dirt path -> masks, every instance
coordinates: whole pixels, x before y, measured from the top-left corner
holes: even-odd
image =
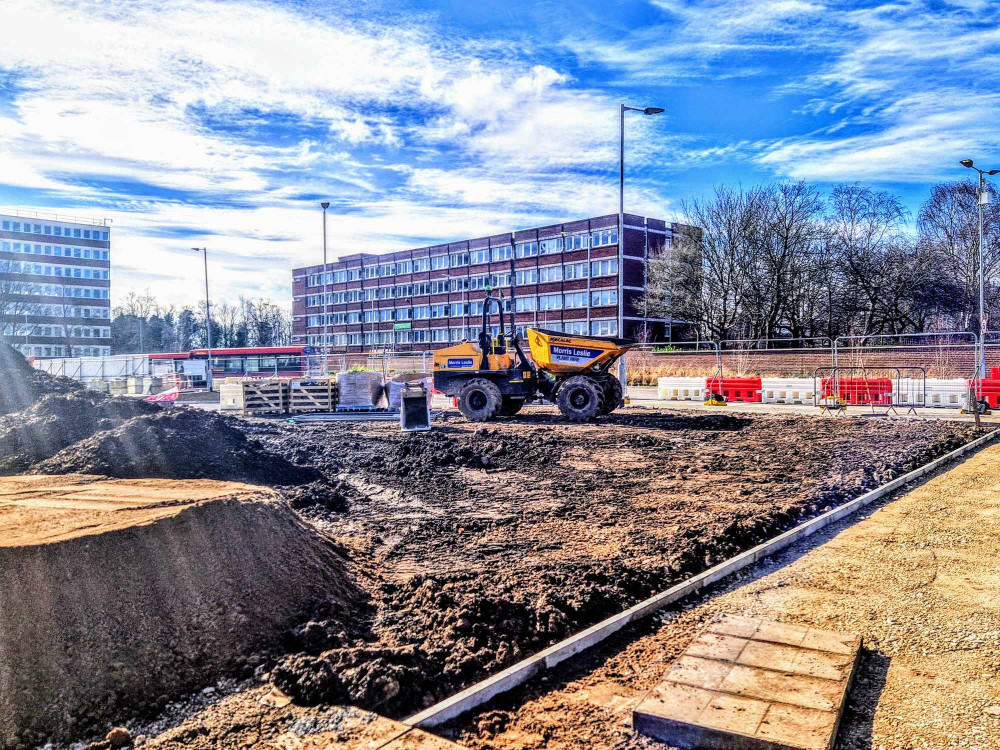
[[[1000,577],[994,564],[1000,551],[1000,476],[996,471],[1000,446],[993,446],[875,511],[861,522],[848,520],[721,585],[717,589],[624,635],[570,668],[511,696],[508,705],[493,704],[442,733],[471,748],[665,748],[634,734],[628,725],[632,705],[654,684],[707,618],[725,612],[862,634],[866,649],[837,744],[838,749],[1000,748],[1000,666]]]

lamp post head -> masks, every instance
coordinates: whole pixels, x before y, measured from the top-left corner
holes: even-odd
[[[663,108],[653,107],[647,107],[642,110],[645,115],[653,115],[661,113],[665,111]]]
[[[330,204],[328,201],[321,202],[321,206],[324,210],[328,209],[328,208]]]
[[[990,170],[986,172],[986,174],[992,176],[998,174],[1000,174],[1000,169],[993,169],[995,170]]]
[[[960,161],[961,165],[967,168],[973,168],[974,165],[973,160],[969,159],[964,159]]]

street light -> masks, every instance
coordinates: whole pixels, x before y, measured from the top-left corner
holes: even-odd
[[[204,259],[206,302],[207,353],[208,357],[206,378],[208,392],[213,392],[212,365],[212,349],[211,330],[210,307],[208,278],[207,259],[207,247],[198,248],[193,246],[192,251],[203,253]]]
[[[324,376],[329,376],[328,355],[328,334],[327,311],[327,225],[326,220],[327,214],[327,210],[330,204],[327,200],[320,204],[323,211],[323,252],[322,283],[323,304],[322,308],[323,322],[323,348]]]
[[[979,276],[980,345],[979,361],[980,371],[980,378],[985,378],[986,374],[985,341],[985,333],[987,325],[984,303],[984,243],[983,220],[983,206],[988,205],[989,197],[985,189],[984,174],[992,176],[1000,173],[998,169],[986,170],[975,167],[973,160],[965,159],[959,161],[963,167],[976,170],[979,176],[977,199],[979,226],[979,249],[978,254]]]
[[[664,112],[663,108],[653,107],[639,108],[628,106],[623,103],[620,106],[620,177],[618,229],[618,331],[617,335],[623,338],[624,330],[623,267],[624,263],[623,248],[624,222],[624,168],[625,138],[624,121],[626,111],[636,111],[646,115],[654,115]],[[619,361],[619,378],[622,386],[623,394],[627,392],[625,357],[621,357]]]

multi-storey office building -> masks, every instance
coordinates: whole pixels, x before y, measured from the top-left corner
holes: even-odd
[[[17,211],[10,214],[0,214],[0,327],[6,340],[27,356],[42,357],[78,356],[101,356],[110,354],[110,228],[104,220],[91,220]]]
[[[494,296],[502,293],[519,329],[539,327],[580,334],[618,335],[620,315],[626,337],[645,333],[651,341],[669,338],[671,320],[645,316],[639,302],[644,294],[646,258],[671,247],[673,235],[681,226],[660,220],[625,214],[620,269],[617,214],[433,246],[380,254],[360,253],[341,257],[325,266],[317,265],[293,270],[293,344],[322,346],[325,314],[330,352],[361,352],[373,349],[403,351],[439,348],[464,339],[476,340],[481,323],[483,300],[490,288]]]

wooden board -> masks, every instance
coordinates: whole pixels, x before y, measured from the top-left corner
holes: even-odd
[[[861,636],[722,614],[708,625],[669,669],[664,680],[649,693],[633,712],[633,726],[638,732],[682,748],[737,748],[743,750],[828,750],[832,748],[861,645]]]
[[[287,381],[279,380],[246,380],[234,383],[225,383],[220,386],[220,412],[234,412],[244,415],[275,413],[281,414],[287,412],[289,387]]]
[[[289,382],[289,413],[295,414],[317,412],[330,412],[336,409],[337,403],[337,384],[335,378],[296,379]]]

